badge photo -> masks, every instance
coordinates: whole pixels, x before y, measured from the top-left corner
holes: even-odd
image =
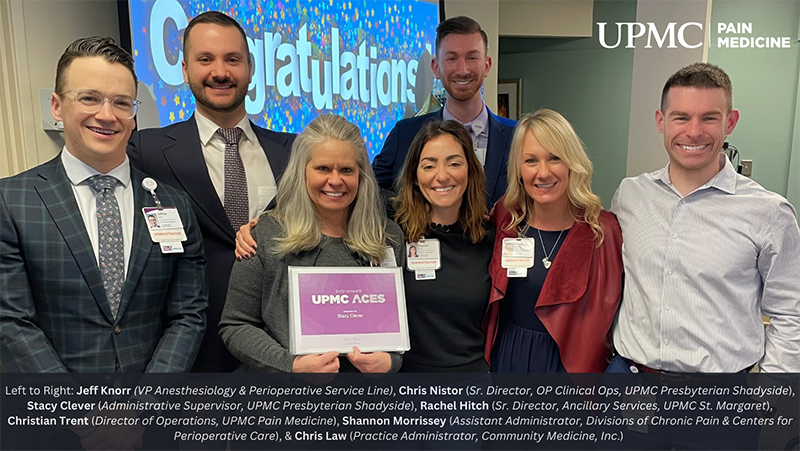
[[[188,240],[187,239],[180,216],[176,207],[145,207],[142,210],[152,241],[160,243],[174,243]]]
[[[534,259],[535,243],[533,238],[523,237],[519,238],[503,238],[502,249],[501,264],[502,268],[531,268],[534,264]]]
[[[441,262],[440,243],[438,239],[424,239],[417,242],[410,242],[406,243],[407,268],[412,271],[417,271],[436,270],[441,268]]]

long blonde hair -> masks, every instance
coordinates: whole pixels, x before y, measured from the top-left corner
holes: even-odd
[[[540,109],[533,113],[525,114],[518,122],[513,138],[508,163],[508,188],[503,204],[510,213],[512,220],[505,230],[515,229],[533,213],[536,203],[526,192],[521,179],[522,141],[527,133],[531,132],[545,149],[563,161],[569,169],[569,184],[567,192],[572,212],[576,220],[585,222],[592,229],[597,247],[602,243],[604,236],[599,221],[599,216],[602,209],[600,198],[591,191],[591,181],[593,166],[585,150],[585,146],[575,132],[572,126],[561,114],[549,109]]]
[[[313,249],[321,244],[322,236],[318,215],[307,191],[305,170],[314,150],[322,144],[331,140],[340,140],[352,148],[359,170],[359,182],[356,197],[350,207],[344,241],[347,246],[369,261],[379,261],[384,258],[386,245],[390,239],[386,231],[387,220],[380,198],[378,186],[369,161],[365,144],[358,128],[341,116],[329,114],[319,116],[310,122],[294,142],[288,164],[281,179],[276,197],[276,208],[270,212],[283,229],[285,236],[275,239],[274,253],[279,256]]]

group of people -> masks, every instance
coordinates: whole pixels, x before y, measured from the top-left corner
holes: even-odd
[[[321,114],[297,136],[265,130],[248,120],[243,103],[254,70],[243,29],[236,21],[218,11],[196,16],[184,30],[182,72],[196,99],[196,113],[188,120],[164,128],[135,131],[137,81],[131,56],[107,38],[85,38],[71,44],[58,62],[52,115],[64,124],[65,149],[52,161],[0,182],[0,344],[2,372],[228,372],[240,368],[277,372],[603,372],[740,372],[758,364],[766,372],[800,372],[800,236],[795,209],[784,199],[740,175],[720,151],[738,121],[729,77],[717,66],[700,62],[677,71],[665,84],[656,118],[670,160],[665,169],[623,180],[607,212],[591,189],[592,164],[575,130],[562,115],[546,108],[524,116],[517,122],[493,115],[479,93],[491,67],[486,35],[475,20],[463,17],[448,18],[437,27],[436,54],[430,65],[448,94],[442,111],[399,121],[371,165],[360,130],[341,116]],[[402,266],[411,348],[409,352],[362,352],[292,355],[289,350],[288,273],[291,266]],[[147,229],[161,227],[154,216],[136,214],[157,206],[180,216],[185,241],[158,242]],[[433,277],[421,277],[406,264],[423,240],[438,240],[440,265]],[[764,330],[761,313],[772,319]]]
[[[64,149],[55,159],[0,182],[0,372],[230,372],[238,369],[275,372],[627,372],[736,373],[758,366],[762,372],[800,372],[800,236],[795,209],[783,198],[738,173],[720,150],[739,120],[728,76],[718,67],[700,62],[679,70],[667,80],[655,118],[670,160],[664,169],[623,180],[607,212],[591,189],[592,164],[573,126],[559,113],[545,108],[514,121],[493,115],[483,102],[480,89],[491,68],[487,36],[476,21],[462,16],[445,20],[438,26],[432,70],[447,91],[447,101],[441,111],[398,121],[371,165],[359,128],[338,115],[319,115],[298,135],[268,131],[249,121],[243,104],[254,69],[241,25],[221,12],[206,12],[194,18],[184,30],[182,69],[197,104],[194,116],[166,128],[134,131],[138,102],[133,58],[108,38],[84,38],[71,43],[58,62],[50,112],[64,124]],[[402,266],[411,349],[405,353],[360,351],[294,355],[290,351],[288,266],[374,266]],[[70,428],[86,450],[140,446],[142,429]],[[416,272],[408,262],[428,258],[430,242],[437,242],[437,270]],[[669,429],[662,436],[638,434],[649,445],[671,440]],[[753,447],[751,442],[731,434],[725,447]]]

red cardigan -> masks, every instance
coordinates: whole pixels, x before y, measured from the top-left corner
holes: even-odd
[[[587,224],[579,221],[572,226],[550,268],[534,311],[559,346],[562,364],[568,372],[603,372],[607,367],[611,354],[607,344],[607,336],[617,313],[621,296],[623,273],[621,249],[622,241],[620,226],[615,216],[610,212],[602,211],[599,217],[599,223],[604,233],[604,240],[600,247],[596,247],[592,230]],[[502,242],[504,238],[517,237],[516,230],[504,231],[504,227],[510,223],[511,215],[504,207],[501,198],[495,205],[493,221],[498,227],[493,256],[489,268],[493,285],[482,327],[486,335],[485,355],[488,363],[497,335],[500,301],[505,296],[508,283],[506,269],[501,267]]]

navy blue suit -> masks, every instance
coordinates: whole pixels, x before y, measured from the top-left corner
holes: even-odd
[[[148,129],[134,132],[128,146],[128,155],[133,166],[140,169],[161,182],[183,190],[188,194],[202,233],[207,261],[207,278],[209,289],[208,328],[193,368],[194,372],[231,372],[240,364],[227,350],[218,335],[218,325],[227,294],[228,283],[235,258],[235,233],[210,178],[203,153],[196,121],[193,116],[186,121],[158,129]],[[288,162],[290,149],[296,135],[271,131],[250,123],[268,159],[276,181],[280,178]]]
[[[374,159],[372,165],[378,182],[381,188],[394,191],[394,182],[404,163],[409,148],[416,134],[425,123],[432,120],[443,120],[443,110],[425,115],[400,120],[390,132],[381,151]],[[489,137],[484,168],[487,180],[486,191],[489,209],[505,193],[507,186],[507,178],[506,173],[509,152],[516,121],[496,116],[489,111]]]

